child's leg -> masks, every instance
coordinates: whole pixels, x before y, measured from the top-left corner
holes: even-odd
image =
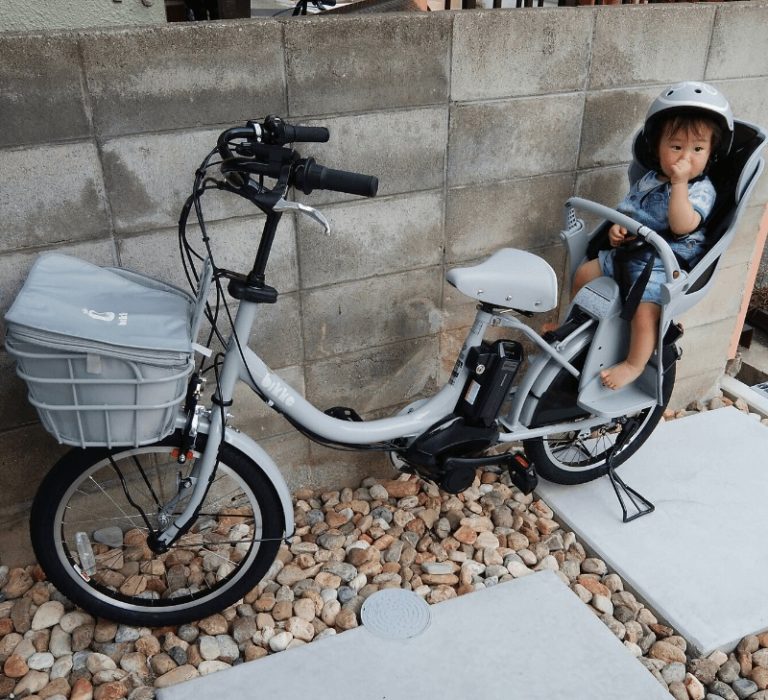
[[[618,389],[630,383],[639,377],[642,373],[656,346],[658,338],[658,327],[660,315],[660,306],[652,302],[643,302],[638,305],[631,323],[631,332],[629,353],[625,361],[605,370],[600,375],[603,383],[607,388]]]
[[[603,275],[598,259],[594,259],[583,263],[576,271],[574,275],[573,284],[571,292],[571,299],[587,283]],[[541,332],[544,333],[555,330],[559,325],[554,322],[548,322],[542,326]]]
[[[572,298],[585,285],[589,282],[603,275],[604,274],[602,270],[598,259],[593,259],[584,263],[579,267],[574,275],[571,293]]]

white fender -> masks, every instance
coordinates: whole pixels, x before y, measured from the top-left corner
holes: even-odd
[[[247,435],[231,428],[226,428],[225,442],[257,463],[274,487],[282,507],[285,525],[285,537],[292,537],[295,529],[292,500],[290,491],[281,472],[278,467],[266,451]],[[210,427],[208,420],[202,417],[199,419],[198,431],[208,436]],[[186,416],[181,410],[176,419],[176,429],[183,429],[186,423]]]
[[[226,433],[226,442],[243,453],[259,465],[262,470],[273,485],[282,505],[284,517],[286,538],[293,536],[295,528],[291,493],[281,472],[268,453],[246,434],[227,428]]]

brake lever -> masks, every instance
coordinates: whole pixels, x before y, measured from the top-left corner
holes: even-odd
[[[327,219],[319,210],[304,204],[298,202],[285,200],[282,196],[272,208],[274,211],[283,212],[293,210],[308,216],[318,222],[324,227],[324,231],[326,235],[330,235],[331,229],[330,225]]]

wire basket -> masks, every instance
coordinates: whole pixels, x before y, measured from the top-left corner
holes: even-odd
[[[191,358],[185,365],[173,367],[159,366],[89,353],[62,352],[6,338],[6,347],[17,363],[17,373],[27,384],[29,401],[36,409],[43,425],[59,442],[84,448],[95,447],[139,446],[156,442],[173,431],[178,407],[185,398],[188,378],[194,366]]]

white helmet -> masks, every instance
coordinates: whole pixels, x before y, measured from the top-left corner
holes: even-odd
[[[639,160],[646,166],[652,166],[656,159],[654,148],[660,124],[665,119],[675,113],[689,114],[694,115],[699,114],[716,122],[721,128],[721,140],[712,158],[724,157],[729,151],[733,140],[734,126],[733,114],[728,101],[722,93],[710,84],[693,81],[686,81],[669,86],[656,98],[649,108],[642,131],[645,148],[636,154]]]

